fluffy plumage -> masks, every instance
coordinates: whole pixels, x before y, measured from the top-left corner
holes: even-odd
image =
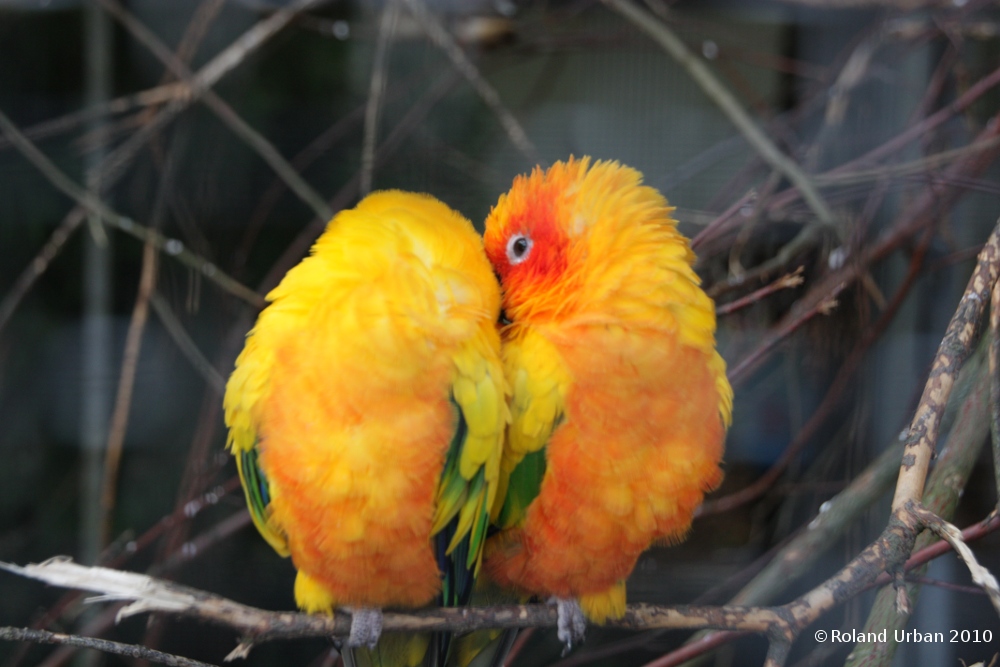
[[[294,593],[299,607],[310,612],[328,612],[336,605],[375,607],[462,603],[480,563],[489,513],[497,498],[503,430],[508,419],[496,324],[500,290],[470,222],[432,197],[389,190],[368,196],[355,208],[337,214],[310,253],[267,297],[271,304],[259,315],[228,383],[224,402],[230,447],[236,457],[252,515],[260,532],[280,554],[290,555],[298,572]]]
[[[532,594],[578,599],[587,616],[597,622],[624,614],[626,580],[642,551],[655,541],[681,539],[705,493],[722,480],[719,464],[732,407],[732,392],[715,345],[715,308],[692,268],[694,257],[687,240],[679,233],[666,200],[653,188],[642,185],[641,173],[617,163],[572,159],[515,179],[512,189],[499,200],[486,221],[485,248],[503,286],[503,308],[510,322],[502,331],[505,372],[512,389],[512,417],[500,483],[507,500],[494,516],[503,530],[487,543],[486,571],[498,582]]]

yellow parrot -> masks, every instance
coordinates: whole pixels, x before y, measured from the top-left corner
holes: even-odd
[[[465,604],[480,566],[489,517],[498,498],[503,432],[509,419],[497,328],[500,296],[496,279],[483,251],[482,242],[469,221],[430,195],[385,190],[368,196],[353,209],[336,214],[304,260],[266,297],[270,303],[261,313],[228,381],[224,401],[229,448],[235,457],[252,518],[260,533],[279,554],[290,557],[297,571],[294,593],[298,606],[308,613],[331,613],[335,606],[347,606],[353,615],[348,646],[372,648],[358,651],[359,661],[394,665],[441,661],[449,646],[447,637],[378,643],[382,608]]]
[[[484,241],[487,254],[501,281],[506,325],[502,330],[504,370],[512,391],[511,414],[500,484],[505,501],[493,514],[501,531],[487,541],[484,570],[497,584],[557,601],[560,637],[568,647],[583,638],[586,618],[598,623],[625,614],[625,582],[642,552],[655,542],[682,540],[705,493],[721,482],[720,462],[734,397],[716,348],[714,306],[692,268],[694,257],[686,238],[678,232],[671,208],[659,192],[643,184],[640,172],[616,163],[584,159],[561,162],[517,179],[488,215]]]

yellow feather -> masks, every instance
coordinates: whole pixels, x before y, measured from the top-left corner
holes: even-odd
[[[602,624],[609,618],[620,618],[624,615],[626,606],[626,587],[623,580],[608,590],[597,593],[580,595],[578,600],[583,611],[587,618],[596,623]]]

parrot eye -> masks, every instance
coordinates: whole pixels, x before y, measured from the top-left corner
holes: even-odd
[[[534,242],[527,236],[523,234],[517,234],[510,238],[507,245],[507,257],[511,265],[516,265],[526,260],[530,254]]]

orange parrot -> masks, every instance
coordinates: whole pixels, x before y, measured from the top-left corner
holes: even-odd
[[[394,191],[376,193],[334,217],[305,260],[292,269],[270,294],[228,381],[224,402],[229,447],[234,454],[254,524],[277,552],[290,556],[298,572],[294,589],[297,606],[310,613],[331,613],[335,606],[349,606],[353,616],[349,646],[375,646],[381,631],[381,608],[465,604],[481,562],[489,517],[497,498],[504,427],[509,419],[496,323],[499,315],[499,287],[472,223],[431,196]],[[363,660],[392,665],[416,665],[429,654],[427,637],[382,643]]]
[[[672,209],[658,191],[643,184],[640,172],[616,163],[584,159],[556,163],[549,169],[518,177],[487,218],[484,242],[487,254],[501,281],[506,325],[502,330],[504,371],[513,392],[500,486],[506,501],[492,515],[501,530],[486,542],[485,572],[499,584],[526,593],[555,599],[559,612],[559,635],[568,648],[583,638],[585,618],[597,623],[625,614],[625,582],[642,552],[655,542],[682,540],[704,495],[723,479],[719,466],[732,409],[732,390],[726,378],[724,361],[716,351],[714,306],[693,269],[694,254],[671,216]]]

